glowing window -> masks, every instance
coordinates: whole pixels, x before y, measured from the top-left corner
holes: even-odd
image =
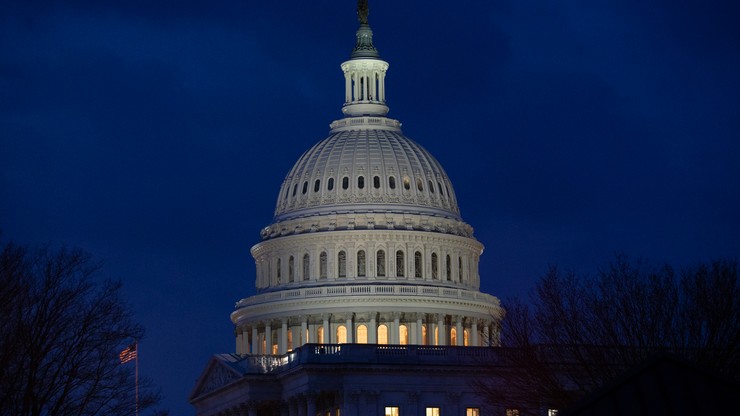
[[[400,416],[400,408],[397,406],[386,406],[385,409],[385,416]]]
[[[431,258],[432,277],[433,279],[437,279],[439,278],[438,273],[438,256],[436,253],[432,253]]]
[[[396,276],[399,277],[404,277],[405,275],[405,265],[404,252],[400,250],[399,249],[396,253]]]
[[[462,257],[459,257],[458,260],[458,281],[461,282],[462,282],[463,272],[463,264]]]
[[[310,278],[310,267],[309,254],[304,254],[303,259],[303,280],[309,280]]]
[[[327,190],[329,191],[333,190],[334,186],[334,178],[329,178],[327,184]]]
[[[396,181],[394,176],[391,176],[388,178],[389,182],[389,188],[391,189],[395,189],[396,187]]]
[[[450,327],[450,345],[457,345],[457,333],[456,328],[452,327],[451,329]]]
[[[308,185],[308,181],[305,181],[302,188],[302,194],[306,194],[307,193]]]
[[[388,344],[388,327],[384,324],[380,324],[377,329],[378,333],[378,337],[377,342],[379,344]]]
[[[323,251],[320,255],[319,264],[320,271],[319,276],[320,279],[326,279],[327,277],[327,253]]]
[[[362,344],[367,344],[368,340],[368,329],[366,325],[363,324],[358,326],[356,330],[357,334],[356,338],[356,342]]]
[[[427,339],[427,328],[426,324],[423,324],[422,327],[422,339],[420,340],[420,344],[424,345],[428,345],[429,343]]]
[[[417,251],[414,254],[414,275],[417,279],[422,277],[422,256],[421,252]]]
[[[466,416],[480,416],[480,409],[478,408],[466,408]]]
[[[384,250],[379,250],[376,255],[377,276],[381,277],[385,277],[386,275],[386,266],[385,262],[386,262]]]
[[[408,327],[404,324],[403,324],[399,326],[399,344],[402,345],[408,345],[408,340],[409,336],[408,331]]]
[[[346,277],[347,273],[347,265],[346,252],[344,251],[339,251],[338,256],[338,277]]]
[[[281,259],[279,258],[277,259],[276,270],[276,276],[277,284],[280,284],[281,282]]]
[[[317,343],[324,343],[324,330],[323,326],[319,326],[317,329]]]
[[[470,346],[470,330],[468,329],[464,329],[463,332],[463,345],[466,346]]]
[[[410,188],[410,181],[409,177],[405,176],[403,178],[403,185],[405,190],[409,190]]]
[[[342,180],[342,188],[343,190],[347,190],[349,186],[349,178],[347,177],[343,177]]]
[[[360,277],[365,277],[366,275],[366,254],[364,250],[360,250],[357,254],[357,276]]]
[[[345,326],[340,324],[337,328],[336,333],[336,343],[340,344],[345,343],[347,343],[347,331]]]
[[[519,416],[519,412],[518,409],[506,409],[505,413],[506,415],[507,416]]]
[[[380,187],[380,177],[378,176],[374,176],[373,181],[373,185],[375,189],[379,189]]]
[[[292,335],[293,335],[292,331],[289,330],[287,334],[287,350],[290,351],[293,349],[293,339]]]
[[[419,192],[423,191],[423,184],[421,179],[419,178],[417,178],[416,181],[417,188]]]
[[[365,186],[364,180],[364,176],[358,176],[357,181],[357,185],[359,189],[364,189],[364,184]]]
[[[314,192],[318,192],[320,189],[320,179],[316,179],[314,185]]]
[[[440,408],[438,407],[428,407],[427,406],[425,415],[428,416],[440,416]]]

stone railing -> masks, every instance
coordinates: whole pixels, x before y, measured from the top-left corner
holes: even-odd
[[[236,303],[235,308],[240,308],[279,301],[316,298],[346,297],[376,295],[389,295],[429,297],[475,301],[498,304],[498,300],[493,296],[482,292],[460,289],[419,285],[369,284],[332,285],[283,290],[256,295],[243,299]]]

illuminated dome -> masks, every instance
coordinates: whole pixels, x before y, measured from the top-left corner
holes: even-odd
[[[353,126],[343,120],[334,123],[331,135],[305,152],[288,174],[282,186],[275,213],[276,219],[281,220],[308,215],[317,215],[336,211],[373,212],[403,211],[459,219],[459,211],[452,186],[445,172],[435,158],[417,143],[405,137],[401,132],[396,121],[383,118],[362,117],[351,121],[360,122]]]
[[[261,231],[261,241],[250,249],[256,265],[255,295],[239,300],[231,316],[235,329],[237,354],[280,355],[307,343],[346,343],[478,346],[497,344],[502,310],[496,297],[480,292],[479,260],[484,246],[473,237],[473,228],[462,220],[452,184],[439,162],[419,144],[403,135],[400,122],[387,117],[385,78],[389,64],[379,58],[366,17],[361,15],[355,46],[349,60],[341,64],[345,84],[344,118],[331,122],[329,136],[306,151],[287,174],[279,191],[273,221]]]

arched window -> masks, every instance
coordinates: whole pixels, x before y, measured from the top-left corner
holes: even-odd
[[[422,255],[420,251],[416,251],[414,254],[414,277],[419,278],[423,277],[422,276]]]
[[[373,185],[375,189],[379,189],[380,187],[380,177],[378,176],[374,176],[373,179]]]
[[[357,254],[357,276],[360,277],[365,277],[366,275],[366,254],[364,250],[360,250]]]
[[[306,194],[307,193],[308,185],[308,181],[304,181],[304,183],[302,189],[302,194]]]
[[[462,282],[463,278],[463,262],[462,257],[459,257],[458,260],[458,282]]]
[[[419,192],[423,191],[423,184],[421,179],[419,178],[417,178],[416,181],[417,188]]]
[[[292,196],[295,197],[297,190],[298,183],[297,185],[297,183],[295,184],[294,185],[292,193]]]
[[[277,259],[276,270],[276,283],[279,284],[281,283],[281,259],[279,258]]]
[[[404,277],[405,275],[405,264],[404,253],[401,249],[396,252],[396,276],[399,277]]]
[[[336,343],[339,344],[347,343],[347,331],[345,326],[340,324],[337,328],[336,333]]]
[[[432,253],[431,258],[432,278],[436,280],[437,279],[439,278],[438,273],[438,256],[436,253]]]
[[[288,275],[288,280],[290,283],[294,282],[294,258],[295,257],[291,256],[289,258],[288,271],[289,277]]]
[[[431,193],[435,193],[433,185],[433,182],[430,180],[428,180],[428,187]]]
[[[345,177],[342,178],[342,188],[343,190],[347,190],[349,186],[349,178],[345,176]]]
[[[309,254],[305,253],[303,257],[303,271],[302,269],[303,275],[303,280],[309,280],[310,278],[310,267]]]
[[[316,179],[314,185],[314,192],[318,192],[320,189],[320,179]]]
[[[455,327],[451,327],[453,328],[450,328],[450,340],[449,345],[453,345],[451,346],[457,345],[457,332]]]
[[[438,188],[440,192],[441,195],[444,196],[444,190],[440,182],[438,182]]]
[[[365,344],[367,344],[368,340],[368,329],[366,325],[362,324],[358,326],[357,325],[356,333],[357,331],[356,342],[356,343]]]
[[[329,178],[327,184],[327,189],[328,191],[332,191],[334,188],[334,178],[332,177],[333,178]]]
[[[385,254],[384,250],[378,250],[377,254],[376,255],[376,263],[377,271],[376,275],[379,277],[385,277],[386,275],[386,261]]]
[[[364,176],[358,176],[357,181],[358,190],[359,189],[364,189]]]
[[[326,279],[327,277],[327,253],[325,252],[321,252],[320,254],[319,265],[320,269],[319,278],[322,279]]]
[[[410,190],[410,180],[408,176],[404,176],[403,179],[403,185],[405,190]]]
[[[402,325],[399,325],[399,344],[402,345],[408,345],[409,341],[408,327],[404,324],[400,324]]]
[[[394,176],[389,176],[388,180],[389,182],[389,188],[391,189],[395,189],[396,187],[396,181]]]
[[[378,327],[377,332],[378,330],[377,343],[380,344],[384,344],[382,345],[388,344],[388,327],[384,324],[380,324]]]
[[[429,343],[427,337],[428,333],[427,332],[427,326],[428,325],[424,324],[422,326],[422,338],[419,343],[422,345],[429,345]]]
[[[293,336],[292,338],[293,333],[294,332],[289,330],[287,334],[287,349],[288,351],[292,351],[293,347]]]
[[[347,263],[346,252],[344,251],[339,251],[337,258],[338,258],[338,277],[346,277],[347,275]]]
[[[464,329],[463,332],[463,345],[466,346],[470,346],[470,330],[468,329]]]
[[[447,281],[451,281],[451,259],[450,255],[447,255],[446,258],[446,277]]]
[[[317,329],[317,343],[321,344],[325,343],[324,338],[324,330],[323,326],[319,326]]]

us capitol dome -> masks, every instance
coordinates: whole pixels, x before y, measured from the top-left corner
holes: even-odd
[[[484,246],[473,237],[473,228],[462,219],[452,182],[439,162],[423,147],[403,134],[400,122],[387,117],[385,78],[389,65],[374,46],[366,14],[360,13],[360,24],[349,60],[340,65],[344,75],[344,117],[331,123],[329,136],[308,149],[288,172],[279,191],[273,221],[261,231],[261,241],[250,250],[256,264],[256,295],[238,301],[230,318],[235,326],[237,355],[283,355],[305,344],[366,344],[456,346],[485,346],[497,344],[502,310],[496,297],[480,292],[479,260]]]

